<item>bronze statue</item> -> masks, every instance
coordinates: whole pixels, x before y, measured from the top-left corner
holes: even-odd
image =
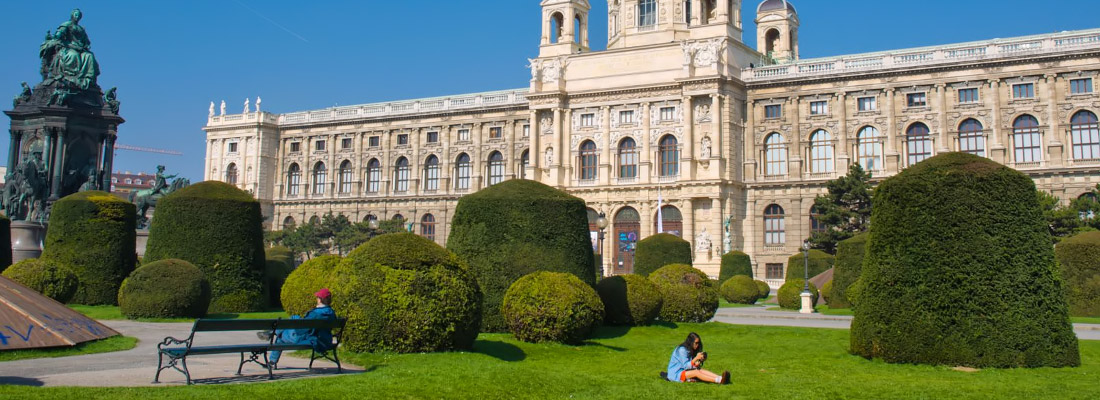
[[[33,93],[31,89],[25,81],[21,83],[22,88],[20,94],[13,99],[13,107],[18,106],[19,104],[27,102],[31,100]]]
[[[104,96],[105,102],[114,114],[118,114],[120,107],[120,101],[117,100],[117,87],[113,87],[108,90]]]
[[[177,175],[164,176],[164,165],[158,165],[154,183],[152,188],[131,192],[129,201],[135,204],[137,208],[137,224],[139,228],[144,228],[148,227],[149,220],[145,215],[149,207],[155,207],[158,200],[163,197],[190,184],[189,180],[185,178],[174,179],[169,186],[167,179],[177,178]]]
[[[71,14],[70,20],[61,24],[53,34],[48,34],[46,40],[41,46],[40,53],[44,83],[61,82],[70,87],[86,90],[97,86],[97,80],[100,73],[99,66],[90,48],[91,44],[85,29],[79,23],[82,17],[82,12],[78,9],[74,9]]]
[[[35,145],[32,149],[30,156],[25,158],[18,166],[5,187],[4,199],[5,211],[9,218],[14,220],[45,221],[46,217],[45,212],[46,200],[48,195],[46,166],[41,157],[43,151]]]

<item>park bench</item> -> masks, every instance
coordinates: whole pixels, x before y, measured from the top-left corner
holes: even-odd
[[[268,370],[268,379],[273,379],[273,366],[268,360],[267,355],[269,351],[311,350],[309,369],[311,369],[314,361],[321,358],[329,360],[337,364],[338,372],[342,371],[335,344],[339,343],[339,335],[346,323],[346,319],[340,318],[332,320],[310,319],[250,319],[228,320],[199,319],[195,321],[189,337],[183,340],[167,336],[158,346],[158,369],[153,383],[159,383],[160,372],[170,367],[184,374],[188,385],[192,383],[186,360],[187,356],[239,353],[241,358],[237,373],[240,376],[244,363],[253,362]],[[294,329],[330,329],[333,333],[334,343],[331,350],[319,353],[309,344],[291,344],[275,343],[275,330],[292,330]],[[229,331],[260,331],[270,333],[270,339],[266,342],[208,346],[194,346],[196,332],[227,332]],[[168,364],[164,365],[164,358],[168,357]],[[244,359],[246,354],[250,355],[248,359]]]

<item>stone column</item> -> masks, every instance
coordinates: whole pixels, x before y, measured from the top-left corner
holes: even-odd
[[[603,137],[599,145],[602,149],[601,153],[600,174],[599,185],[609,185],[612,181],[612,177],[616,176],[615,169],[617,162],[615,158],[617,152],[611,150],[618,144],[611,141],[610,120],[610,106],[603,106],[600,111],[602,119],[600,129]]]
[[[695,143],[698,139],[695,133],[693,121],[689,117],[692,115],[687,110],[690,106],[692,99],[690,96],[684,96],[681,100],[682,105],[685,109],[683,113],[684,117],[683,126],[683,149],[679,160],[681,175],[681,180],[695,180]]]
[[[754,100],[748,99],[746,107],[746,125],[743,132],[744,164],[743,179],[746,181],[756,181],[756,166],[757,152],[755,138],[755,109]]]
[[[1054,74],[1045,74],[1046,90],[1046,98],[1040,97],[1039,100],[1044,101],[1049,105],[1047,118],[1049,121],[1045,139],[1047,150],[1047,165],[1055,167],[1059,167],[1064,164],[1065,156],[1064,146],[1062,142],[1061,121],[1058,113],[1057,90],[1058,75]]]
[[[527,174],[531,180],[543,182],[541,168],[543,161],[544,154],[541,145],[541,128],[539,125],[537,109],[529,111],[529,139],[530,143],[529,152],[529,162]]]
[[[788,176],[795,179],[801,178],[803,170],[803,160],[805,152],[802,145],[802,137],[800,115],[800,100],[798,96],[792,96],[790,118],[791,123],[792,137],[791,141],[792,145],[788,153],[789,163]]]
[[[9,158],[7,164],[7,173],[9,174],[14,173],[17,163],[17,159],[19,155],[19,149],[23,134],[23,131],[10,130]]]
[[[52,175],[50,194],[50,199],[55,200],[61,197],[61,184],[64,174],[65,139],[66,131],[64,128],[57,128],[57,142],[55,151],[54,163],[50,167]]]
[[[986,135],[991,159],[995,161],[1003,164],[1008,161],[1005,151],[1005,147],[1002,143],[1002,135],[1003,133],[1001,117],[1001,81],[998,79],[991,79],[989,83],[991,93],[992,105],[991,127],[985,127],[985,131],[990,133]]]
[[[886,174],[898,171],[898,153],[895,142],[896,118],[895,89],[891,88],[886,88],[887,98],[887,125],[880,133],[884,135],[886,142],[883,161],[883,169]]]
[[[716,93],[711,95],[712,103],[711,111],[712,115],[712,129],[710,133],[711,142],[711,159],[717,159],[719,163],[715,172],[719,172],[719,170],[724,170],[724,166],[720,162],[725,159],[724,155],[726,155],[724,144],[723,124],[723,113],[727,108],[729,104],[723,103],[723,96]],[[721,173],[716,177],[721,177]],[[711,165],[712,168],[717,166]]]
[[[103,181],[100,186],[105,191],[110,192],[111,188],[111,180],[113,172],[113,152],[117,137],[114,133],[109,133],[106,138],[104,148],[104,152],[102,169],[104,172]]]
[[[553,127],[552,142],[553,156],[551,160],[550,170],[551,186],[560,186],[562,181],[561,176],[562,154],[566,152],[562,147],[562,110],[556,107],[553,111]]]
[[[563,184],[566,186],[571,186],[571,181],[578,178],[578,171],[575,170],[573,165],[575,158],[572,153],[577,150],[572,148],[573,120],[573,109],[564,109],[564,117],[561,123],[561,128],[562,132],[561,139],[561,146],[563,151],[561,152],[562,162],[562,169],[564,174],[568,174]]]
[[[936,85],[936,88],[938,92],[938,100],[940,108],[938,113],[939,119],[939,143],[936,147],[936,153],[943,153],[951,151],[950,140],[948,133],[947,113],[948,107],[947,98],[946,94],[947,90],[946,85],[941,83]]]
[[[650,131],[651,127],[649,115],[650,115],[650,104],[646,102],[641,104],[642,124],[641,122],[642,132],[638,139],[642,142],[643,151],[640,155],[639,165],[641,178],[640,183],[647,184],[653,182],[653,177],[656,172],[656,165],[659,161],[655,159],[652,143],[654,139]]]
[[[516,179],[520,174],[517,171],[521,154],[521,152],[517,153],[515,146],[515,140],[516,128],[518,121],[513,119],[505,122],[506,125],[501,129],[504,131],[506,147],[503,155],[506,161],[505,170],[505,180]]]
[[[698,249],[694,240],[696,235],[695,226],[695,213],[693,201],[689,198],[680,202],[679,206],[682,211],[683,223],[683,230],[681,233],[681,237],[689,242],[693,261],[698,260],[697,255]]]
[[[44,163],[47,173],[47,179],[52,176],[52,167],[54,164],[54,144],[56,137],[56,128],[49,127],[45,127],[43,132],[45,137],[45,144],[42,155],[42,162]]]
[[[846,174],[849,158],[850,160],[847,137],[848,127],[847,121],[848,117],[846,99],[846,93],[841,92],[836,94],[837,108],[837,115],[839,118],[839,122],[838,126],[839,132],[836,132],[837,141],[838,145],[834,154],[836,157],[835,164],[837,168],[833,169],[842,174]]]
[[[722,206],[722,200],[718,197],[711,199],[711,220],[709,224],[710,230],[713,232],[711,242],[712,247],[711,254],[719,254],[719,264],[720,262],[720,255],[725,255],[724,242],[724,238],[723,222],[725,219]],[[716,252],[713,250],[715,249],[719,250]]]

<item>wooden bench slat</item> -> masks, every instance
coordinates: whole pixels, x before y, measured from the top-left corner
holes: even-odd
[[[240,331],[249,330],[263,331],[272,329],[278,320],[274,319],[248,319],[226,320],[200,319],[195,322],[193,329],[194,332]]]

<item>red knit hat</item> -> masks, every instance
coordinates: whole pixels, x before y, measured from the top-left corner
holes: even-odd
[[[329,289],[325,288],[322,288],[322,289],[315,293],[315,297],[322,299],[327,299],[331,298],[332,294]]]

